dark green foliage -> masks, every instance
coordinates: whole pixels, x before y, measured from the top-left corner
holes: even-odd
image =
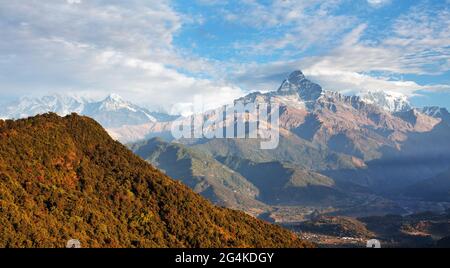
[[[0,121],[0,227],[0,247],[63,247],[69,238],[79,239],[84,247],[302,247],[310,245],[301,241],[289,231],[253,218],[241,212],[216,207],[180,183],[169,178],[135,155],[119,143],[112,140],[98,123],[91,119],[73,114],[62,118],[54,114],[46,114],[27,119],[14,121]]]

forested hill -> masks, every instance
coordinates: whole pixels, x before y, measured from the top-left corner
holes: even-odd
[[[62,118],[54,114],[47,114],[15,121],[0,121],[0,227],[0,247],[64,247],[68,239],[78,239],[83,247],[304,247],[310,245],[300,240],[292,233],[277,226],[271,225],[240,212],[214,206],[179,182],[172,180],[135,155],[121,144],[111,139],[102,127],[92,119],[74,114]]]

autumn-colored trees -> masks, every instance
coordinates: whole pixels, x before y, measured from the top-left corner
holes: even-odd
[[[73,114],[62,118],[54,114],[47,114],[16,121],[7,120],[0,123],[0,227],[0,247],[64,247],[67,240],[73,238],[80,240],[83,247],[301,247],[309,245],[299,240],[291,233],[277,226],[270,225],[240,212],[215,207],[182,184],[169,178],[132,153],[121,144],[111,139],[101,126],[91,119]]]

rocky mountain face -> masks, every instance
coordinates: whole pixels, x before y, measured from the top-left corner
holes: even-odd
[[[421,109],[421,112],[427,115],[431,116],[435,118],[438,118],[447,123],[450,123],[450,115],[449,111],[445,108],[437,107],[438,106],[433,106],[431,107],[425,107]]]
[[[322,89],[319,85],[312,82],[307,79],[306,78],[301,71],[293,71],[289,76],[281,85],[277,91],[277,94],[282,96],[287,95],[288,96],[294,94],[298,94],[299,98],[307,103],[313,104],[322,94]]]
[[[280,121],[281,127],[298,136],[313,143],[328,147],[334,151],[358,157],[366,161],[380,157],[385,146],[396,148],[406,139],[406,134],[410,132],[426,132],[434,128],[441,120],[413,109],[405,102],[388,101],[391,95],[378,92],[367,95],[374,97],[368,102],[368,97],[348,96],[335,92],[323,90],[320,86],[307,80],[300,71],[295,71],[285,80],[277,91],[264,94],[258,93],[251,94],[238,100],[246,103],[251,102],[272,101],[280,104],[281,108]]]
[[[121,144],[111,139],[103,128],[92,119],[73,114],[62,118],[54,114],[46,114],[26,119],[0,121],[0,224],[2,228],[0,235],[0,247],[64,247],[68,239],[77,238],[84,247],[262,247],[303,247],[312,245],[299,239],[294,234],[278,226],[268,224],[238,211],[216,207],[184,185],[168,177],[134,154]]]

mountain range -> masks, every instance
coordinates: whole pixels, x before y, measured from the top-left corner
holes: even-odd
[[[280,107],[280,141],[278,147],[272,150],[260,150],[258,139],[206,139],[174,141],[170,131],[172,121],[177,117],[161,113],[156,113],[132,104],[115,95],[110,96],[101,101],[87,101],[68,99],[64,97],[45,97],[39,100],[24,99],[19,104],[8,106],[0,117],[13,118],[49,111],[62,114],[76,112],[92,117],[102,124],[113,138],[127,144],[136,154],[217,204],[240,209],[255,215],[271,214],[289,207],[309,207],[321,209],[337,214],[364,216],[392,213],[404,213],[426,209],[445,210],[448,206],[450,155],[450,114],[445,108],[437,107],[415,108],[399,93],[376,91],[353,96],[327,90],[310,80],[300,71],[293,71],[276,90],[265,93],[254,92],[234,101],[246,103],[277,102]],[[209,117],[208,112],[199,116]],[[298,212],[286,212],[291,215]]]
[[[403,96],[397,94],[374,92],[359,96],[347,95],[325,90],[319,85],[307,79],[301,71],[295,71],[288,76],[277,90],[266,93],[255,92],[234,101],[248,103],[277,102],[280,106],[280,141],[278,147],[272,150],[261,150],[257,139],[216,139],[178,140],[175,146],[183,146],[207,159],[216,160],[251,184],[252,194],[256,193],[255,200],[268,206],[270,212],[280,206],[297,206],[330,207],[345,215],[366,215],[394,213],[405,213],[411,209],[410,200],[419,204],[429,201],[447,202],[450,162],[450,123],[447,109],[436,107],[413,108]],[[165,154],[164,150],[140,150],[138,143],[131,147],[137,154],[165,170],[180,170],[177,161],[169,162],[154,156]],[[420,185],[438,176],[440,195],[424,194],[428,191]],[[148,132],[141,132],[141,139],[169,132],[161,126],[155,131],[146,123]],[[446,203],[434,206],[427,203],[426,208],[442,210],[450,206]],[[203,180],[214,180],[213,176],[203,175]],[[255,207],[248,206],[246,211],[254,211]],[[185,181],[184,176],[180,174],[175,177]],[[417,191],[424,193],[418,196]],[[222,182],[226,187],[230,184]]]
[[[104,99],[99,101],[90,100],[85,98],[59,94],[44,96],[40,98],[31,98],[25,97],[0,109],[0,118],[18,119],[45,113],[52,112],[62,116],[67,115],[71,113],[75,113],[88,116],[94,119],[106,128],[111,128],[120,127],[128,125],[138,125],[150,122],[159,122],[170,121],[177,117],[159,112],[153,112],[134,104],[124,100],[122,97],[116,94],[111,94]]]

